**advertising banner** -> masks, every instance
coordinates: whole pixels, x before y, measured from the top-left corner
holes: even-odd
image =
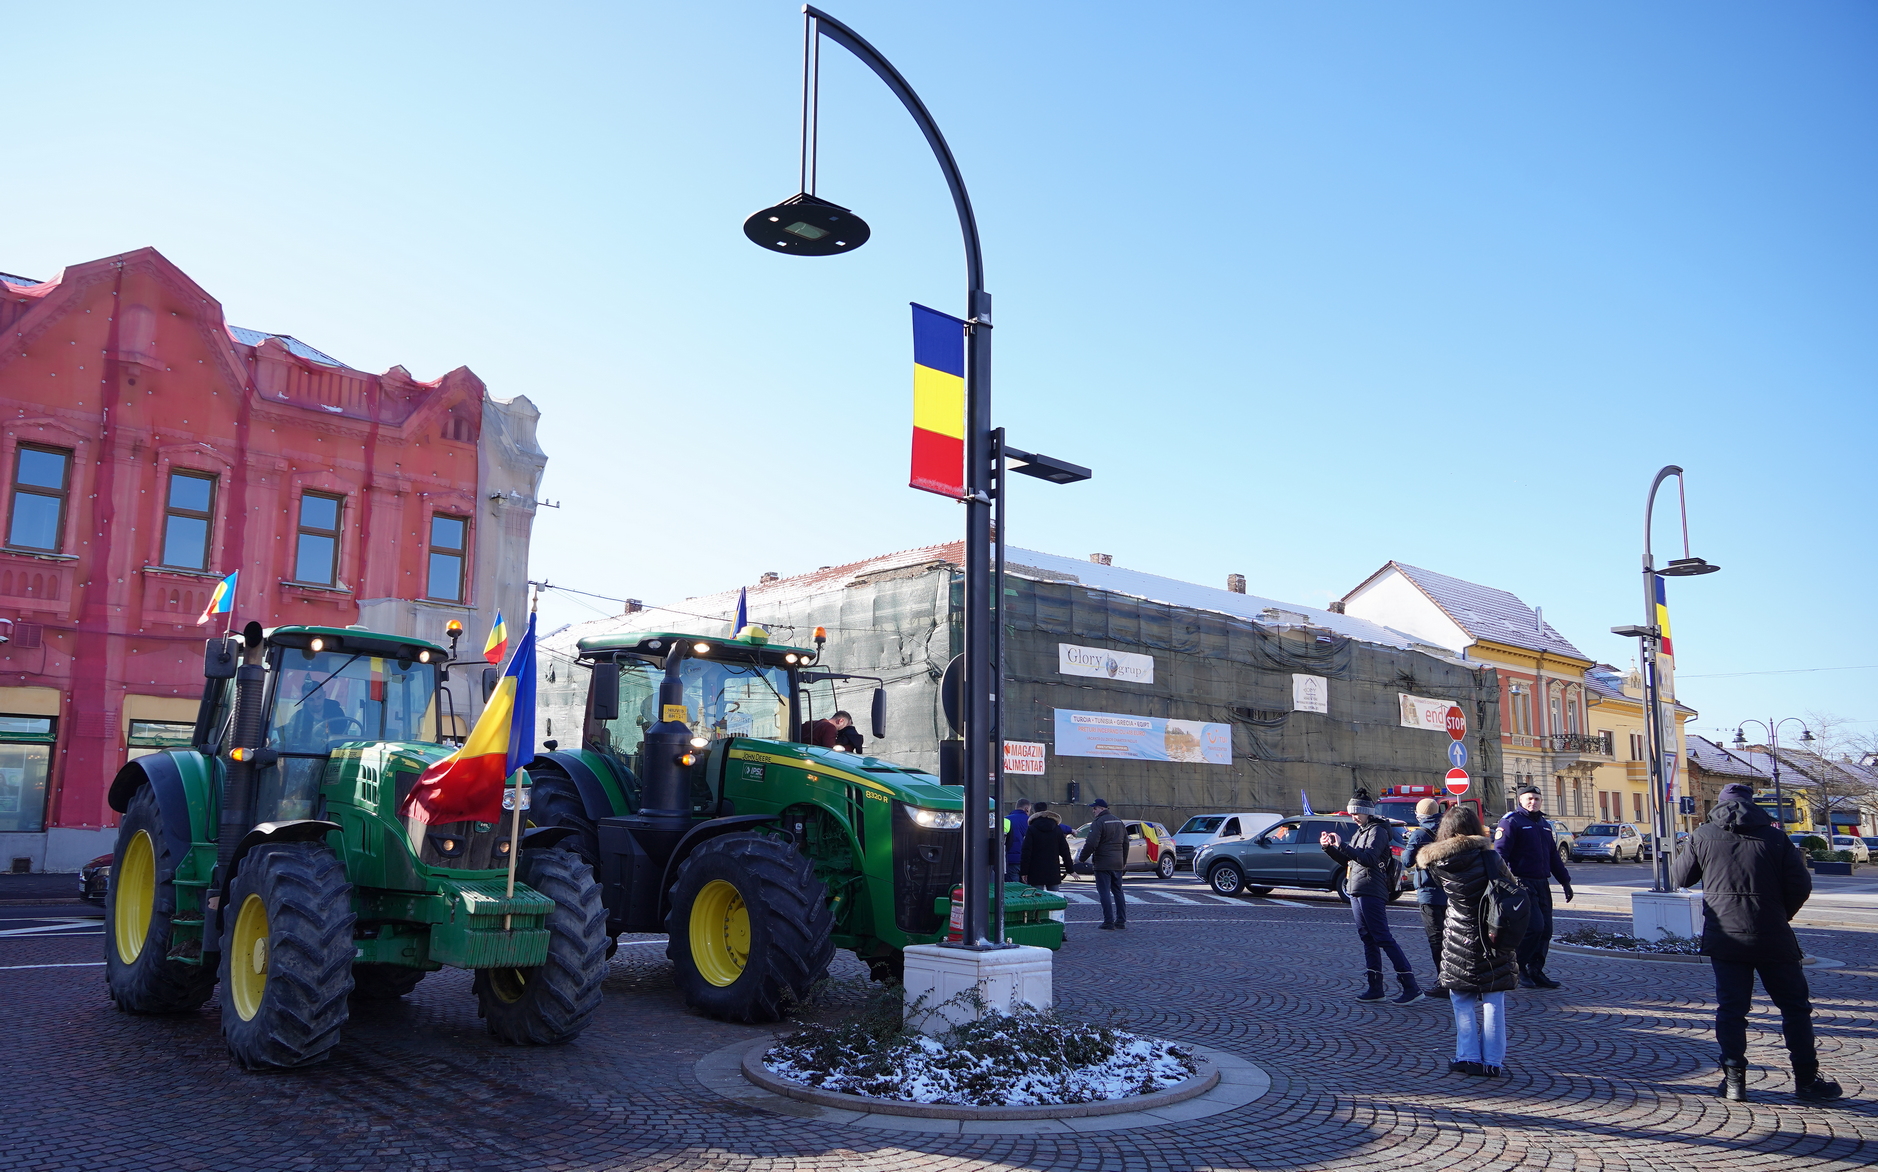
[[[1293,711],[1327,713],[1327,703],[1328,681],[1325,677],[1303,674],[1293,674]]]
[[[1015,742],[1007,741],[1003,743],[1004,761],[1004,773],[1011,774],[1043,775],[1045,771],[1045,744],[1037,742]]]
[[[1059,674],[1114,679],[1129,682],[1150,684],[1154,682],[1154,663],[1153,656],[1059,643]]]
[[[1121,714],[1055,709],[1055,752],[1060,756],[1070,756],[1231,765],[1231,725]]]
[[[1407,694],[1398,694],[1401,708],[1401,726],[1440,732],[1448,732],[1447,722],[1449,711],[1454,705],[1453,701],[1412,696]]]

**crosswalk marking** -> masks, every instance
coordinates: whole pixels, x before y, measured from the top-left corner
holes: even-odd
[[[1210,893],[1205,893],[1203,897],[1217,902],[1235,906],[1243,906],[1241,901],[1228,897]]]
[[[1155,894],[1179,904],[1185,904],[1199,906],[1199,901],[1166,891],[1156,889]]]
[[[1091,905],[1098,903],[1098,899],[1067,890],[1061,890],[1056,892],[1070,902]]]

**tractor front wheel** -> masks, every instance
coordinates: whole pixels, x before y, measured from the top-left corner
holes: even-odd
[[[196,963],[170,957],[176,894],[172,879],[177,861],[168,848],[161,812],[151,786],[145,785],[136,792],[118,830],[105,907],[106,982],[112,999],[121,1011],[142,1014],[178,1013],[196,1010],[213,995],[215,970],[200,963],[200,952],[192,940]]]
[[[276,843],[259,846],[246,856],[229,889],[222,954],[223,1035],[232,1055],[246,1069],[297,1067],[323,1059],[336,1044],[348,1015],[348,997],[353,988],[354,914],[342,863],[330,850],[320,843]]]
[[[684,860],[679,869],[666,922],[668,953],[688,1006],[716,1018],[743,1022],[765,1022],[779,1019],[790,1001],[806,999],[811,985],[825,975],[833,954],[833,921],[824,884],[816,879],[809,860],[787,843],[751,834],[731,834],[705,842]]]
[[[550,934],[545,963],[531,968],[477,969],[473,988],[490,1032],[504,1042],[529,1046],[565,1043],[578,1036],[600,1003],[607,966],[606,911],[590,865],[576,853],[559,847],[524,851],[517,876],[530,887],[555,902],[545,924]]]
[[[527,817],[536,827],[564,827],[574,832],[556,844],[577,854],[590,866],[597,869],[600,861],[597,825],[588,815],[576,784],[558,766],[544,763],[530,768],[530,803]]]
[[[365,963],[352,966],[354,985],[351,996],[354,1000],[369,1001],[384,1001],[398,999],[412,992],[426,974],[426,970],[400,965],[380,963]]]

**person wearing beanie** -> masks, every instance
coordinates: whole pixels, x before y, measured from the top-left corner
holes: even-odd
[[[1411,874],[1425,935],[1430,947],[1438,982],[1442,958],[1444,926],[1449,899],[1441,882],[1419,859],[1420,849],[1434,843],[1439,830],[1442,813],[1440,805],[1434,798],[1423,798],[1416,805],[1417,826],[1409,832],[1402,858],[1403,865]],[[1444,990],[1438,983],[1428,990],[1429,996],[1439,996]]]
[[[1803,954],[1789,923],[1811,895],[1811,879],[1799,850],[1755,801],[1751,787],[1733,783],[1721,789],[1719,802],[1672,864],[1671,881],[1680,888],[1700,883],[1704,886],[1702,952],[1710,958],[1716,985],[1716,1034],[1724,1078],[1717,1093],[1728,1100],[1747,1101],[1746,1025],[1756,975],[1782,1015],[1782,1030],[1793,1073],[1796,1098],[1821,1103],[1842,1097],[1841,1085],[1820,1075],[1808,983],[1801,963]]]
[[[1398,879],[1387,822],[1376,817],[1376,807],[1366,791],[1359,789],[1346,810],[1355,817],[1358,827],[1347,843],[1335,832],[1320,833],[1320,846],[1330,858],[1347,866],[1345,886],[1365,954],[1367,984],[1357,1000],[1371,1003],[1386,998],[1380,961],[1385,951],[1394,967],[1401,989],[1396,1004],[1408,1004],[1423,995],[1407,958],[1391,933],[1386,917],[1387,898]]]
[[[1575,897],[1570,876],[1559,854],[1551,825],[1541,809],[1542,795],[1538,787],[1527,785],[1518,791],[1517,806],[1500,821],[1496,830],[1494,847],[1501,855],[1508,869],[1531,894],[1532,912],[1530,923],[1518,949],[1520,987],[1556,989],[1562,986],[1544,972],[1553,930],[1551,879],[1557,878],[1568,904]]]

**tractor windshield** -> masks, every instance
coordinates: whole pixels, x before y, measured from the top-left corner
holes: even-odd
[[[714,741],[732,736],[788,741],[788,671],[782,668],[688,657],[681,666],[688,725],[694,736]],[[636,772],[646,730],[659,721],[658,688],[664,672],[658,665],[640,660],[621,659],[619,718],[599,724],[606,742],[598,747],[615,755]]]
[[[379,657],[360,652],[329,651],[311,652],[283,647],[275,664],[277,678],[267,745],[283,752],[323,753],[346,741],[433,741],[434,720],[431,711],[436,689],[434,665],[409,660]]]

